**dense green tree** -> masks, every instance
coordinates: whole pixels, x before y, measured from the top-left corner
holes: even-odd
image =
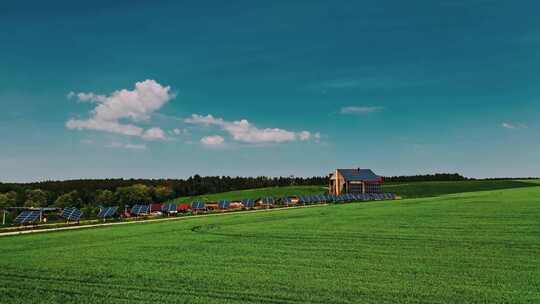
[[[164,202],[168,200],[173,199],[175,195],[174,191],[171,187],[165,186],[156,186],[154,190],[154,195],[155,201],[160,202]]]
[[[82,204],[82,199],[80,198],[79,193],[75,190],[61,195],[55,200],[53,206],[58,208],[73,207],[80,207]]]
[[[27,207],[46,207],[48,204],[48,195],[46,191],[39,189],[35,189],[33,190],[27,190],[26,193],[26,199],[24,205]]]
[[[81,206],[82,217],[85,218],[89,218],[93,217],[99,212],[99,208],[95,206],[88,204]]]
[[[4,193],[0,193],[0,209],[8,207],[12,207],[16,206],[17,194],[15,191],[9,191],[11,192]]]
[[[145,204],[152,202],[152,191],[150,187],[143,184],[136,184],[131,186],[118,188],[115,195],[118,202],[123,205],[128,204],[142,203]]]
[[[111,205],[115,204],[116,200],[115,199],[115,195],[112,191],[108,190],[98,190],[97,189],[96,194],[94,201],[95,205],[100,206],[111,206]]]

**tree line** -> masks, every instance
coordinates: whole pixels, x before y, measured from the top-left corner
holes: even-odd
[[[62,208],[67,206],[86,207],[121,205],[137,203],[154,203],[164,202],[174,198],[231,191],[267,187],[278,187],[294,185],[328,185],[328,176],[302,177],[245,177],[211,176],[204,177],[196,175],[185,179],[86,179],[59,181],[48,181],[29,183],[0,183],[0,208],[8,207],[55,207]],[[383,178],[388,182],[444,181],[456,181],[469,179],[459,174],[439,173],[435,174],[408,176],[393,176]]]
[[[437,173],[435,174],[414,175],[410,176],[396,176],[384,177],[384,180],[388,182],[410,182],[433,181],[453,181],[472,180],[457,173]]]
[[[193,196],[205,194],[265,187],[275,187],[295,185],[323,185],[327,183],[327,177],[242,177],[212,176],[204,177],[197,175],[184,179],[103,179],[55,181],[49,181],[30,183],[0,183],[0,208],[7,207],[55,207],[62,208],[68,206],[82,207],[87,206],[101,206],[120,205],[138,203],[155,203],[164,202],[177,197]]]

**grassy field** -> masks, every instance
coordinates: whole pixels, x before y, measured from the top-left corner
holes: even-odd
[[[515,188],[538,186],[538,180],[465,180],[466,181],[432,182],[393,183],[383,184],[383,190],[386,192],[394,193],[405,198],[431,197],[447,194],[469,192]]]
[[[432,198],[349,204],[232,215],[147,224],[137,224],[97,229],[0,238],[0,291],[2,303],[93,303],[104,302],[129,303],[381,303],[540,303],[540,187],[525,188],[456,194]]]
[[[473,180],[469,181],[433,182],[395,183],[385,183],[382,189],[386,192],[394,193],[405,198],[431,197],[445,194],[491,190],[537,186],[538,181],[532,180],[517,181],[516,180]],[[327,186],[290,186],[286,187],[273,187],[234,191],[221,193],[179,198],[172,201],[176,203],[187,202],[191,202],[196,200],[209,201],[217,201],[221,199],[233,200],[237,200],[249,198],[255,199],[267,196],[278,197],[300,195],[304,195],[323,194],[327,192]]]
[[[280,197],[298,195],[309,195],[326,193],[328,187],[324,186],[289,186],[285,187],[273,187],[252,189],[235,191],[213,194],[178,198],[172,201],[177,203],[184,202],[190,202],[195,200],[212,201],[217,201],[221,199],[234,200],[249,199],[247,198],[253,199],[265,197],[265,196]]]

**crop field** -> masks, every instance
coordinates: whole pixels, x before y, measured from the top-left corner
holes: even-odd
[[[383,191],[393,193],[406,198],[431,197],[445,194],[491,190],[525,187],[537,186],[537,180],[525,180],[521,181],[515,180],[468,180],[464,181],[432,182],[383,183]],[[248,198],[258,198],[267,196],[278,197],[300,195],[306,195],[323,194],[327,192],[327,186],[287,186],[285,187],[274,187],[242,190],[213,194],[178,198],[172,201],[176,203],[189,202],[196,200],[209,201],[217,201],[221,199],[234,200],[238,200]]]
[[[387,183],[383,184],[383,191],[394,193],[405,198],[432,197],[447,194],[469,192],[515,188],[538,186],[538,180],[466,180],[462,181],[437,181],[419,182],[397,183]]]
[[[113,227],[0,238],[0,303],[255,303],[540,303],[540,187],[522,188],[453,194],[438,197],[379,202],[356,203],[191,219],[156,223],[141,223]]]
[[[172,201],[177,203],[186,202],[190,202],[195,200],[210,201],[217,201],[221,199],[232,200],[238,200],[250,198],[251,199],[259,198],[267,196],[278,197],[298,195],[307,195],[322,194],[327,191],[327,186],[287,186],[285,187],[274,187],[251,189],[226,192],[221,193],[187,197],[181,197]]]

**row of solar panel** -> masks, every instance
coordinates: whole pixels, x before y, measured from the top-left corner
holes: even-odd
[[[303,204],[307,203],[328,202],[335,202],[358,201],[383,200],[392,200],[396,198],[395,194],[389,193],[361,193],[359,194],[354,194],[332,195],[324,195],[302,196],[299,198],[299,202]]]
[[[367,193],[365,194],[324,195],[300,196],[298,200],[298,204],[305,204],[327,202],[365,201],[376,200],[391,200],[395,199],[395,195],[390,193]],[[35,210],[24,211],[15,218],[15,223],[33,223],[39,220],[42,212]],[[73,207],[69,207],[62,210],[60,216],[69,221],[79,221],[83,213],[78,209]],[[137,204],[131,207],[130,213],[137,215],[145,215],[150,213],[150,205]],[[101,208],[97,216],[101,218],[111,217],[117,214],[119,206]],[[177,205],[169,203],[162,205],[161,211],[169,213],[177,211]],[[196,211],[206,209],[205,203],[201,201],[194,201],[191,205],[191,209]],[[253,208],[256,202],[252,199],[243,199],[241,202],[244,208]],[[261,200],[263,206],[270,206],[276,203],[274,197],[266,197]],[[220,200],[218,203],[218,209],[228,209],[232,203],[227,200]],[[284,205],[290,205],[294,201],[289,197],[283,197],[280,202]]]
[[[14,220],[15,223],[23,224],[28,223],[33,223],[37,222],[40,218],[42,214],[40,210],[25,210],[18,215]],[[79,221],[83,213],[78,209],[74,207],[68,207],[61,210],[60,216],[68,221]]]

